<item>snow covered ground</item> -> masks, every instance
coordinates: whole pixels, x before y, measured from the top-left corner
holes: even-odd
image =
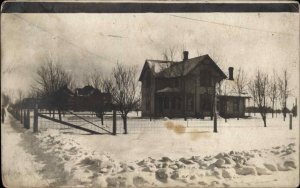
[[[190,120],[186,123],[180,119],[166,120],[157,120],[153,121],[137,119],[130,119],[128,123],[141,123],[141,127],[155,125],[155,128],[139,129],[139,133],[125,135],[120,133],[116,136],[108,135],[91,135],[71,133],[64,130],[51,129],[43,130],[38,135],[33,135],[31,130],[25,130],[23,138],[34,137],[36,140],[35,144],[36,152],[28,151],[37,158],[42,155],[51,155],[50,164],[57,165],[62,170],[55,172],[64,176],[60,184],[53,185],[77,185],[87,187],[127,186],[140,187],[172,187],[177,186],[204,187],[208,186],[225,187],[253,187],[264,186],[293,187],[299,185],[299,119],[293,119],[293,130],[289,130],[287,119],[284,123],[281,117],[275,118],[268,118],[268,127],[263,127],[262,120],[258,118],[242,119],[229,119],[226,124],[224,119],[218,119],[219,126],[218,133],[212,133],[212,120]],[[118,123],[118,129],[122,131],[122,125]],[[46,160],[44,165],[50,168]],[[8,155],[3,161],[9,160]],[[60,180],[55,176],[54,181]],[[47,175],[44,179],[52,176]],[[30,147],[30,143],[25,147]]]
[[[21,136],[23,133],[16,130],[12,128],[13,124],[16,124],[15,120],[8,114],[9,117],[6,118],[5,123],[1,123],[1,158],[2,178],[3,184],[7,187],[20,187],[21,184],[23,188],[24,187],[40,187],[47,186],[48,182],[42,178],[42,176],[37,171],[42,168],[43,164],[35,162],[34,157],[25,151],[25,150],[21,145],[22,140]]]

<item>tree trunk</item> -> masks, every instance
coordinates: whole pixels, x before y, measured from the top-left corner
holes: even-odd
[[[265,127],[267,127],[266,122],[266,115],[263,115],[264,128]]]
[[[127,129],[127,114],[125,115],[126,114],[122,115],[123,122],[124,134],[128,134]]]
[[[274,102],[272,102],[272,118],[274,118]]]
[[[285,122],[286,116],[286,107],[284,107],[283,112],[283,116]]]
[[[237,106],[238,104],[237,108],[237,112],[238,112],[237,116],[237,120],[239,120],[240,110],[240,97],[238,97],[238,102]]]
[[[59,120],[62,121],[61,114],[61,112],[59,108],[58,110]]]
[[[104,115],[105,114],[101,113],[101,125],[104,125]]]
[[[213,132],[216,133],[217,133],[217,112],[216,114],[217,108],[216,93],[216,84],[214,81],[214,85],[213,100],[213,110],[214,124],[214,128]]]

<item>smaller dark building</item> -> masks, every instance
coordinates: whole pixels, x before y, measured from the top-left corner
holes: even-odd
[[[85,96],[100,95],[101,93],[101,91],[100,90],[89,85],[82,88],[79,88],[75,89],[75,95],[78,96]]]
[[[246,103],[246,99],[250,99],[250,96],[246,93],[242,93],[239,95],[234,86],[234,80],[230,79],[226,80],[224,80],[222,84],[221,92],[218,96],[218,107],[219,115],[222,117],[232,118],[235,117],[244,117],[245,115]],[[232,74],[231,77],[232,79]]]
[[[75,110],[73,111],[92,111],[97,112],[110,111],[112,107],[112,97],[110,93],[101,93],[101,91],[89,85],[82,88],[76,88],[75,91],[75,96],[69,99],[69,105],[73,107],[71,108]]]

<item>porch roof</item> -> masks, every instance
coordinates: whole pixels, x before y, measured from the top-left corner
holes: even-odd
[[[156,93],[176,93],[180,92],[180,89],[179,88],[175,88],[167,87],[156,91]]]

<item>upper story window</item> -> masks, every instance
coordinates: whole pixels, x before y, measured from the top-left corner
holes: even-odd
[[[179,79],[176,78],[174,81],[174,87],[178,88],[179,86]]]
[[[212,75],[211,71],[205,70],[201,70],[200,73],[200,86],[203,86],[208,87],[212,86]]]
[[[150,88],[151,86],[151,75],[150,74],[146,74],[146,88]]]

